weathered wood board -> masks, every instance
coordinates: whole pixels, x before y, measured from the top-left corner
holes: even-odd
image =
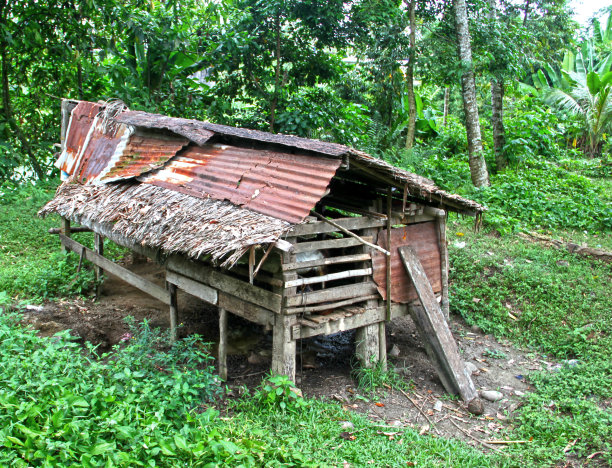
[[[411,307],[412,317],[426,346],[429,356],[437,370],[443,385],[449,393],[459,394],[463,400],[469,403],[478,398],[474,385],[459,354],[458,348],[434,294],[428,279],[414,249],[405,246],[398,249],[404,266],[414,285],[421,303],[422,307]]]

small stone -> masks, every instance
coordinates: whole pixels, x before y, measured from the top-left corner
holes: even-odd
[[[398,346],[394,344],[388,353],[389,356],[394,357],[398,357],[400,354],[400,350]]]
[[[471,362],[466,362],[465,364],[465,368],[470,375],[471,375],[479,371],[478,367],[474,364]]]
[[[391,420],[387,422],[387,425],[391,427],[403,427],[403,424],[398,420]]]
[[[562,266],[566,267],[569,266],[569,262],[564,260],[560,260],[556,262],[558,266]]]
[[[491,402],[495,402],[500,400],[503,398],[503,394],[501,392],[492,390],[483,390],[479,392],[482,398]]]
[[[26,310],[36,312],[42,312],[44,309],[44,307],[35,305],[26,305],[25,308]]]
[[[433,408],[434,410],[439,412],[441,411],[443,406],[442,401],[438,400],[437,400],[434,405]]]
[[[352,429],[354,428],[354,424],[352,422],[348,421],[341,421],[339,422],[342,429]]]
[[[481,415],[484,411],[484,407],[482,401],[478,398],[473,398],[468,404],[468,411],[473,414],[477,415]]]
[[[521,397],[524,396],[524,392],[518,390],[514,390],[514,394],[517,396]]]

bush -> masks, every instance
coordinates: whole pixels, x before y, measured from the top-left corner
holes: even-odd
[[[98,358],[91,346],[85,353],[65,331],[50,338],[40,338],[31,330],[25,330],[18,326],[19,316],[0,312],[0,385],[3,390],[0,394],[0,463],[4,466],[49,466],[68,465],[91,466],[141,466],[145,460],[149,465],[182,466],[189,460],[204,459],[213,460],[232,459],[232,448],[225,446],[219,435],[207,429],[218,413],[200,404],[219,395],[220,388],[205,347],[196,336],[171,346],[158,331],[151,330],[146,322],[137,326],[132,323],[132,332],[113,352]]]

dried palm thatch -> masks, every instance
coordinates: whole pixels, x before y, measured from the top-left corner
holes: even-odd
[[[65,183],[58,188],[55,198],[42,208],[39,216],[55,213],[88,227],[98,224],[106,226],[118,238],[126,238],[136,244],[161,249],[166,253],[180,252],[194,258],[210,255],[212,261],[226,267],[233,265],[251,246],[275,242],[292,227],[291,223],[236,206],[228,202],[211,199],[201,199],[152,185],[129,182],[101,185],[84,185]]]

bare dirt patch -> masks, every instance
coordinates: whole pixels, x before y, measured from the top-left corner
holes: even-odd
[[[382,426],[389,426],[387,432],[392,435],[394,427],[411,426],[422,432],[438,436],[458,438],[486,450],[498,450],[504,445],[495,443],[513,411],[520,405],[522,395],[530,389],[522,377],[530,372],[552,366],[539,355],[515,348],[508,342],[499,341],[465,325],[460,319],[453,316],[451,326],[464,360],[474,365],[473,381],[478,389],[500,391],[503,397],[495,402],[484,401],[485,413],[477,417],[468,413],[463,403],[445,392],[410,318],[397,319],[387,326],[387,345],[394,355],[389,357],[389,366],[395,369],[411,387],[406,393],[390,388],[375,395],[365,394],[359,390],[350,372],[354,362],[354,333],[347,332],[328,337],[318,337],[298,342],[299,359],[296,382],[306,396],[337,401],[347,410],[363,413]],[[98,301],[77,299],[46,303],[42,308],[25,308],[24,321],[48,336],[68,328],[76,338],[99,345],[99,351],[109,351],[129,330],[123,318],[131,314],[137,321],[147,320],[152,327],[169,328],[169,314],[165,305],[109,275],[105,281]],[[239,394],[242,387],[255,388],[270,368],[272,341],[271,332],[236,317],[230,317],[229,383],[234,394]],[[196,333],[214,345],[218,335],[217,312],[215,308],[187,294],[179,293],[180,337]],[[163,271],[151,262],[127,265],[132,270],[162,286],[164,279]]]

